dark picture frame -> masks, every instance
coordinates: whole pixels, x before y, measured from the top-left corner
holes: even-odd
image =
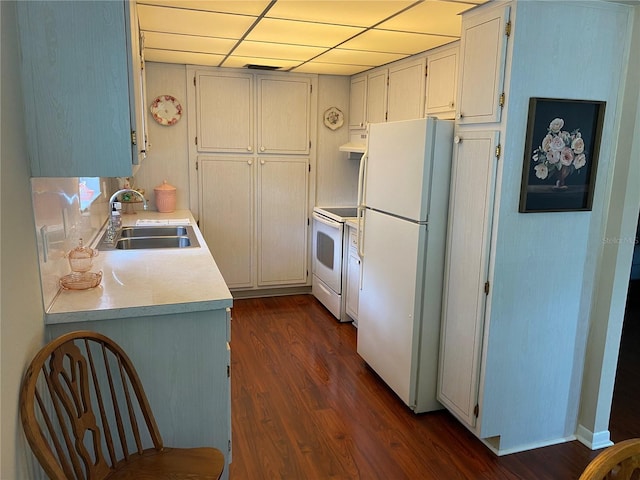
[[[519,209],[520,213],[541,212],[590,211],[592,206],[602,130],[606,102],[532,97],[529,102],[529,108]]]

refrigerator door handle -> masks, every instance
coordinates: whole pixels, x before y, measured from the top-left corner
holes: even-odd
[[[364,177],[366,170],[366,166],[368,159],[368,152],[366,149],[361,159],[359,168],[358,185],[357,212],[357,221],[358,225],[357,236],[357,251],[358,255],[361,260],[364,258],[364,251],[363,247],[364,241],[364,222],[365,224],[364,213],[365,206],[364,201]]]

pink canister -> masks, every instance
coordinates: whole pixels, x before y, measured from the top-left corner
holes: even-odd
[[[169,184],[164,180],[162,185],[158,186],[154,188],[156,208],[157,208],[158,212],[165,213],[170,213],[175,211],[176,201],[176,187]]]

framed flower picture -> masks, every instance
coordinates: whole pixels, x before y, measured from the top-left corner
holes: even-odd
[[[543,98],[530,98],[519,211],[523,213],[534,212],[591,211],[602,127],[605,109],[605,102]]]

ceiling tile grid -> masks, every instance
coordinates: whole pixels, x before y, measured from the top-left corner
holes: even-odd
[[[228,0],[137,0],[138,23],[144,36],[144,56],[147,61],[240,68],[251,65],[296,72],[341,75],[352,75],[460,39],[460,13],[488,0]]]

